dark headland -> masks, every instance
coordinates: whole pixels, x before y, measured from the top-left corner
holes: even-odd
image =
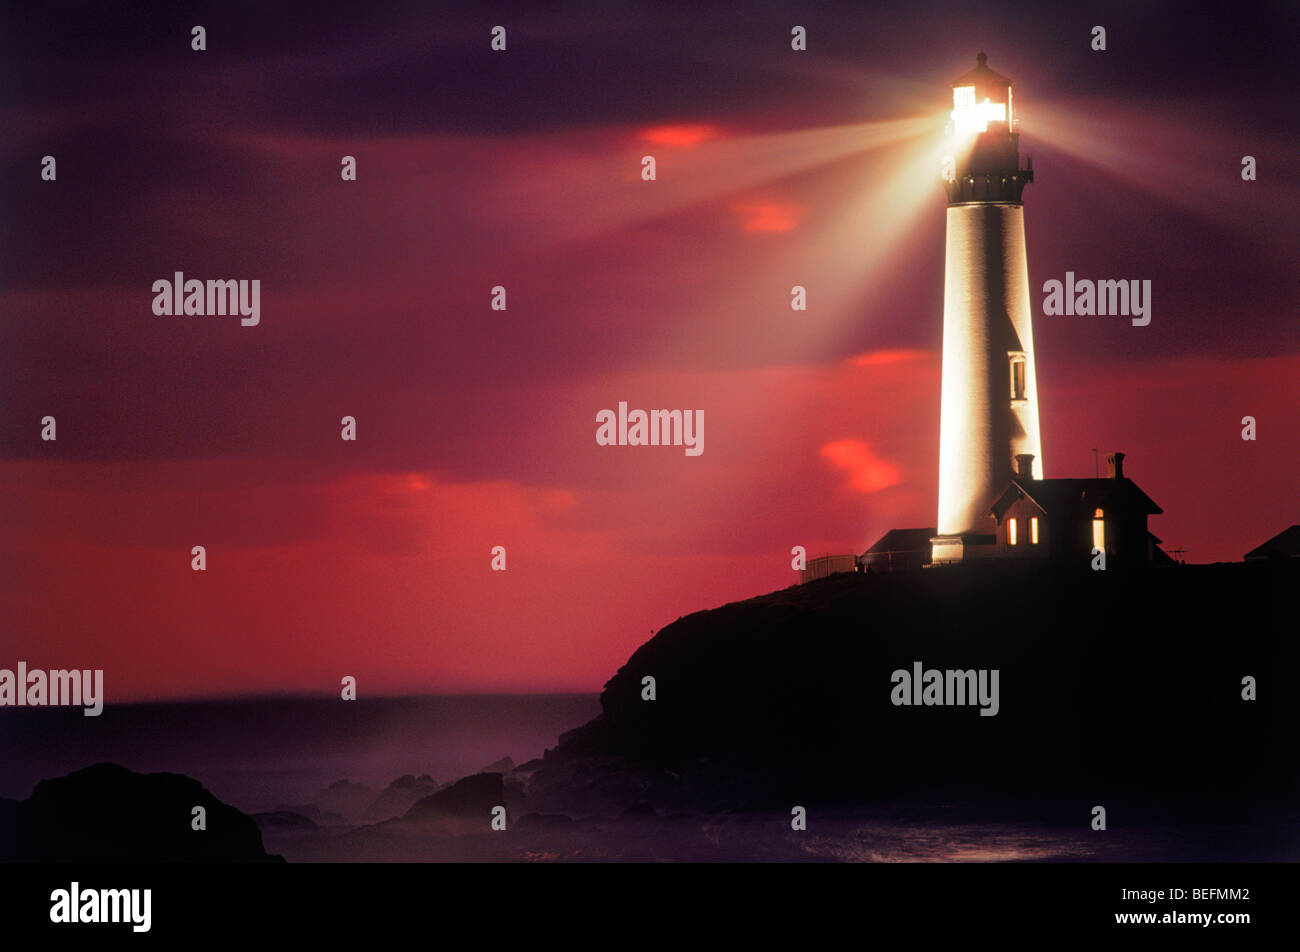
[[[1300,559],[1271,562],[1153,567],[1127,572],[1001,562],[931,569],[896,575],[841,574],[678,619],[637,650],[604,688],[599,718],[563,736],[533,775],[529,795],[548,808],[569,810],[642,802],[659,809],[780,809],[793,804],[839,806],[932,800],[961,804],[975,814],[996,815],[1025,800],[1057,803],[1075,817],[1075,805],[1122,801],[1148,811],[1152,820],[1170,819],[1214,804],[1238,815],[1266,804],[1296,804],[1300,697],[1295,690]],[[997,716],[981,716],[974,706],[895,706],[890,674],[918,663],[937,669],[999,669],[1000,698]],[[1243,677],[1257,681],[1257,700],[1243,700]],[[655,700],[641,699],[645,676],[655,678]]]

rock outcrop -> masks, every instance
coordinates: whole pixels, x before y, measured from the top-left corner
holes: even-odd
[[[1292,747],[1300,725],[1300,696],[1275,680],[1300,662],[1294,619],[1300,616],[1300,564],[1224,564],[1110,572],[1002,561],[887,576],[839,575],[681,618],[640,647],[604,687],[599,718],[565,735],[528,780],[533,809],[571,813],[649,803],[661,808],[718,809],[775,808],[810,801],[855,804],[926,797],[991,803],[1011,797],[1241,800],[1295,796],[1300,779]],[[894,670],[912,671],[917,661],[926,669],[999,671],[998,713],[982,716],[978,705],[894,705]],[[1258,700],[1243,700],[1243,677],[1258,678]],[[642,678],[656,678],[656,700],[642,700]]]
[[[39,782],[30,798],[9,809],[13,826],[11,859],[24,862],[220,862],[253,862],[282,861],[265,851],[259,829],[251,817],[218,800],[195,779],[172,773],[139,774],[112,763],[100,763],[58,778]],[[192,829],[194,807],[205,808],[205,830]],[[0,846],[8,839],[0,832]]]
[[[505,805],[505,792],[501,773],[480,773],[462,779],[442,790],[420,800],[411,806],[402,819],[410,821],[420,821],[446,818],[465,819],[481,819],[486,823],[494,806]]]
[[[414,803],[436,792],[439,786],[428,773],[418,776],[407,774],[394,780],[364,812],[363,819],[368,822],[382,821],[405,814]]]

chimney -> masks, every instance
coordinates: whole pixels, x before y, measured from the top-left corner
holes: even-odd
[[[1118,452],[1107,455],[1108,469],[1108,478],[1115,479],[1124,479],[1123,466],[1123,461],[1126,454]]]
[[[1015,456],[1016,470],[1019,476],[1026,479],[1032,479],[1033,475],[1032,466],[1034,458],[1034,454],[1020,454]]]

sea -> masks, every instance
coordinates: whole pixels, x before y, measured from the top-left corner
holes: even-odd
[[[139,772],[175,772],[197,779],[217,797],[247,813],[270,811],[281,805],[307,802],[336,781],[343,780],[380,790],[404,774],[428,774],[439,784],[470,775],[508,755],[517,765],[542,755],[565,732],[592,720],[601,710],[597,694],[546,694],[538,695],[446,695],[356,699],[280,697],[106,705],[98,717],[85,717],[82,708],[6,708],[0,719],[0,797],[25,800],[37,783],[107,760]]]
[[[341,700],[290,697],[106,705],[100,717],[84,717],[81,708],[6,708],[0,716],[0,797],[26,800],[36,784],[106,760],[139,772],[175,772],[198,780],[219,799],[251,815],[315,804],[334,811],[341,795],[354,803],[348,826],[357,824],[357,812],[400,776],[428,774],[438,784],[459,780],[509,756],[517,765],[542,755],[564,732],[585,724],[600,712],[598,694],[424,696]],[[265,849],[292,862],[565,861],[985,862],[1294,861],[1300,854],[1300,822],[1291,811],[1193,825],[1124,824],[1111,836],[1092,831],[1085,802],[1076,822],[1051,827],[1009,808],[1002,823],[963,817],[960,809],[919,805],[872,806],[838,811],[815,810],[806,835],[791,837],[790,814],[719,813],[580,817],[569,825],[531,829],[514,837],[450,835],[380,824],[340,836],[327,822],[318,829],[263,827]],[[326,790],[339,781],[352,785],[333,798]]]

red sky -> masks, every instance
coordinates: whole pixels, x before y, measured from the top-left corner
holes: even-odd
[[[605,86],[520,46],[509,67],[463,54],[432,68],[400,30],[321,30],[276,47],[229,29],[200,64],[160,51],[158,29],[107,59],[78,58],[51,22],[37,25],[17,96],[5,101],[4,194],[18,224],[3,243],[4,412],[0,465],[0,666],[104,667],[111,700],[278,691],[329,693],[350,673],[365,693],[596,690],[652,631],[684,614],[794,583],[789,551],[860,552],[889,528],[933,525],[936,505],[944,201],[936,180],[914,195],[897,183],[914,155],[889,123],[943,110],[949,80],[972,65],[974,45],[935,38],[901,9],[889,19],[901,49],[864,56],[847,47],[792,62],[785,39],[768,48],[752,23],[721,67],[702,50],[666,46],[674,22],[611,24]],[[1249,98],[1258,78],[1161,84],[1159,66],[1181,55],[1157,21],[1117,20],[1159,47],[1115,49],[1110,61],[1032,53],[1031,36],[1065,43],[1066,25],[1031,18],[989,60],[1016,80],[1024,141],[1039,179],[1025,194],[1031,291],[1063,275],[1153,280],[1153,320],[1034,316],[1047,475],[1092,475],[1092,447],[1127,452],[1126,470],[1164,509],[1151,529],[1194,561],[1233,559],[1300,518],[1295,231],[1281,211],[1297,206],[1295,157],[1272,118],[1291,115],[1290,93]],[[179,269],[196,278],[260,278],[263,321],[152,315],[150,283]],[[618,406],[704,410],[705,451],[597,446],[595,413]],[[540,44],[569,50],[580,30],[539,31]],[[1259,155],[1260,181],[1241,182],[1239,157]],[[58,156],[58,181],[39,182],[39,156]],[[343,154],[358,157],[358,182],[338,179]],[[640,157],[655,154],[659,180],[640,181]],[[190,547],[207,546],[208,571],[190,571]],[[358,418],[358,441],[339,440],[341,416]],[[808,311],[789,309],[792,285],[808,287]],[[38,439],[45,414],[58,418],[58,441]],[[492,546],[507,547],[507,572],[490,571]],[[1242,416],[1258,418],[1258,440],[1240,440]],[[496,284],[508,288],[508,311],[488,308]],[[640,74],[618,56],[641,53]],[[649,92],[645,75],[673,77]]]

